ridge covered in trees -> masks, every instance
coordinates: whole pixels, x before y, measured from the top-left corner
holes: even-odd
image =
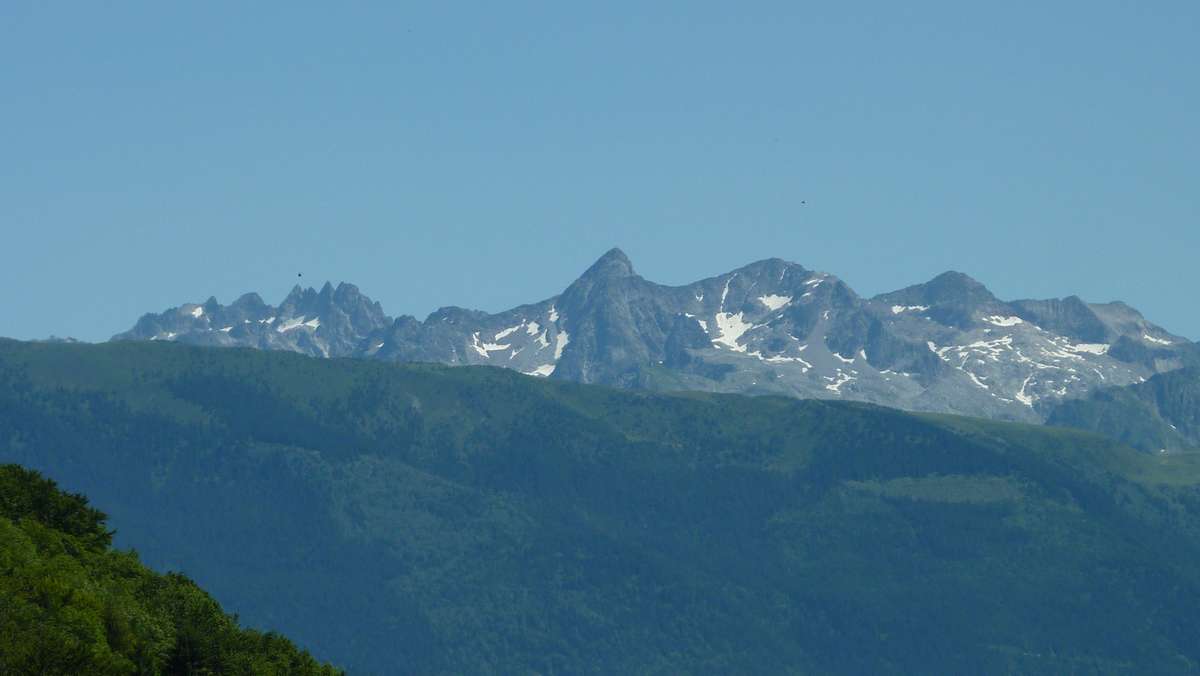
[[[333,675],[341,672],[319,663],[282,636],[242,628],[208,594],[182,574],[157,574],[144,567],[133,552],[113,551],[105,514],[91,507],[83,496],[60,491],[54,482],[17,465],[1,465],[0,470],[0,674],[262,674]]]
[[[313,359],[285,353],[148,343],[73,345],[0,341],[0,460],[32,467],[103,505],[117,529],[116,545],[136,548],[153,569],[183,571],[254,627],[277,630],[354,673],[1197,673],[1200,655],[1200,477],[1194,455],[1144,454],[1104,437],[1079,431],[905,412],[863,404],[691,393],[651,394],[535,379],[500,369]]]

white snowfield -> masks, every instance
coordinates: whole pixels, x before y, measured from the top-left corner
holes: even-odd
[[[1015,316],[997,316],[984,317],[983,321],[1001,327],[1009,327],[1018,325],[1024,323],[1024,320]]]
[[[554,361],[560,360],[565,349],[569,343],[569,334],[565,331],[561,331],[556,335]]]
[[[792,302],[792,297],[772,294],[761,296],[757,299],[771,311],[777,310]]]
[[[718,335],[713,341],[713,345],[722,345],[735,352],[746,352],[746,347],[738,342],[741,337],[755,326],[744,321],[742,312],[731,314],[719,311],[714,318],[717,325]]]
[[[319,327],[320,323],[319,318],[308,319],[305,315],[299,317],[286,319],[276,327],[276,332],[285,333],[303,327],[315,329]]]
[[[725,307],[726,300],[730,289],[730,285],[733,280],[737,275],[734,272],[725,282],[721,296],[720,305],[720,309],[723,311]]]
[[[524,373],[527,375],[542,377],[548,377],[553,374],[556,368],[556,364],[543,364],[530,371]]]
[[[499,332],[494,335],[494,340],[499,341],[510,335],[520,329],[523,325],[517,325],[512,327],[505,329]]]

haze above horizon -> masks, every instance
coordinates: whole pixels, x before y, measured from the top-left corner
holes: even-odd
[[[1150,9],[1109,2],[976,8],[945,2],[848,8],[766,3],[736,10],[713,3],[611,3],[589,8],[523,3],[452,8],[369,4],[341,10],[280,4],[54,6],[17,0],[0,11],[0,217],[6,235],[0,252],[0,335],[24,339],[59,335],[99,341],[130,327],[141,314],[215,296],[225,303],[250,290],[276,304],[295,282],[352,281],[392,314],[424,315],[445,304],[495,311],[556,295],[608,248],[620,246],[647,280],[679,285],[774,256],[837,275],[866,297],[921,282],[951,268],[968,273],[1004,299],[1077,295],[1093,302],[1123,300],[1174,333],[1200,339],[1194,292],[1200,288],[1197,131],[1200,5],[1169,1]]]

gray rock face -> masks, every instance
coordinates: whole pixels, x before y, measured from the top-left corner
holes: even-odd
[[[257,293],[247,293],[226,307],[212,298],[202,304],[188,304],[162,312],[143,316],[130,331],[114,336],[113,340],[170,340],[202,345],[289,350],[317,356],[351,356],[365,350],[368,337],[390,325],[391,321],[379,305],[362,295],[354,285],[342,283],[336,289],[328,282],[321,290],[294,288],[278,308],[266,304]]]
[[[1038,422],[1058,400],[1083,396],[1095,388],[1129,384],[1193,363],[1198,352],[1193,344],[1154,325],[1123,303],[1091,304],[1073,296],[1062,299],[1002,301],[965,274],[949,271],[928,282],[866,300],[836,277],[778,259],[760,261],[725,274],[678,287],[661,286],[639,277],[623,252],[613,248],[558,296],[496,314],[445,307],[421,321],[407,315],[393,319],[351,284],[326,285],[320,290],[295,288],[277,308],[266,304],[254,293],[225,306],[212,299],[145,316],[114,340],[169,340],[208,345],[290,350],[318,357],[347,357],[499,366],[535,376],[647,389],[686,389],[860,400],[909,409],[957,413]]]
[[[1122,387],[1097,388],[1085,397],[1062,401],[1050,409],[1046,424],[1079,428],[1103,434],[1143,451],[1157,453],[1194,453],[1200,450],[1200,368],[1184,368],[1158,374],[1144,382]]]

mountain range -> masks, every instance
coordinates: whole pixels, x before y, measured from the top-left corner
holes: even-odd
[[[691,390],[865,401],[919,411],[946,412],[1028,422],[1044,422],[1061,401],[1085,397],[1098,389],[1138,384],[1157,374],[1200,363],[1195,344],[1146,320],[1139,312],[1122,302],[1090,303],[1072,295],[1061,299],[1003,301],[966,274],[948,271],[927,282],[869,298],[861,296],[835,276],[775,258],[682,286],[663,286],[639,277],[625,253],[613,248],[558,295],[495,314],[445,306],[421,321],[411,316],[392,317],[351,283],[294,289],[277,307],[268,304],[251,292],[224,306],[214,298],[146,315],[113,340],[173,341],[197,345],[284,350],[315,356],[503,367],[538,377],[661,391]]]

